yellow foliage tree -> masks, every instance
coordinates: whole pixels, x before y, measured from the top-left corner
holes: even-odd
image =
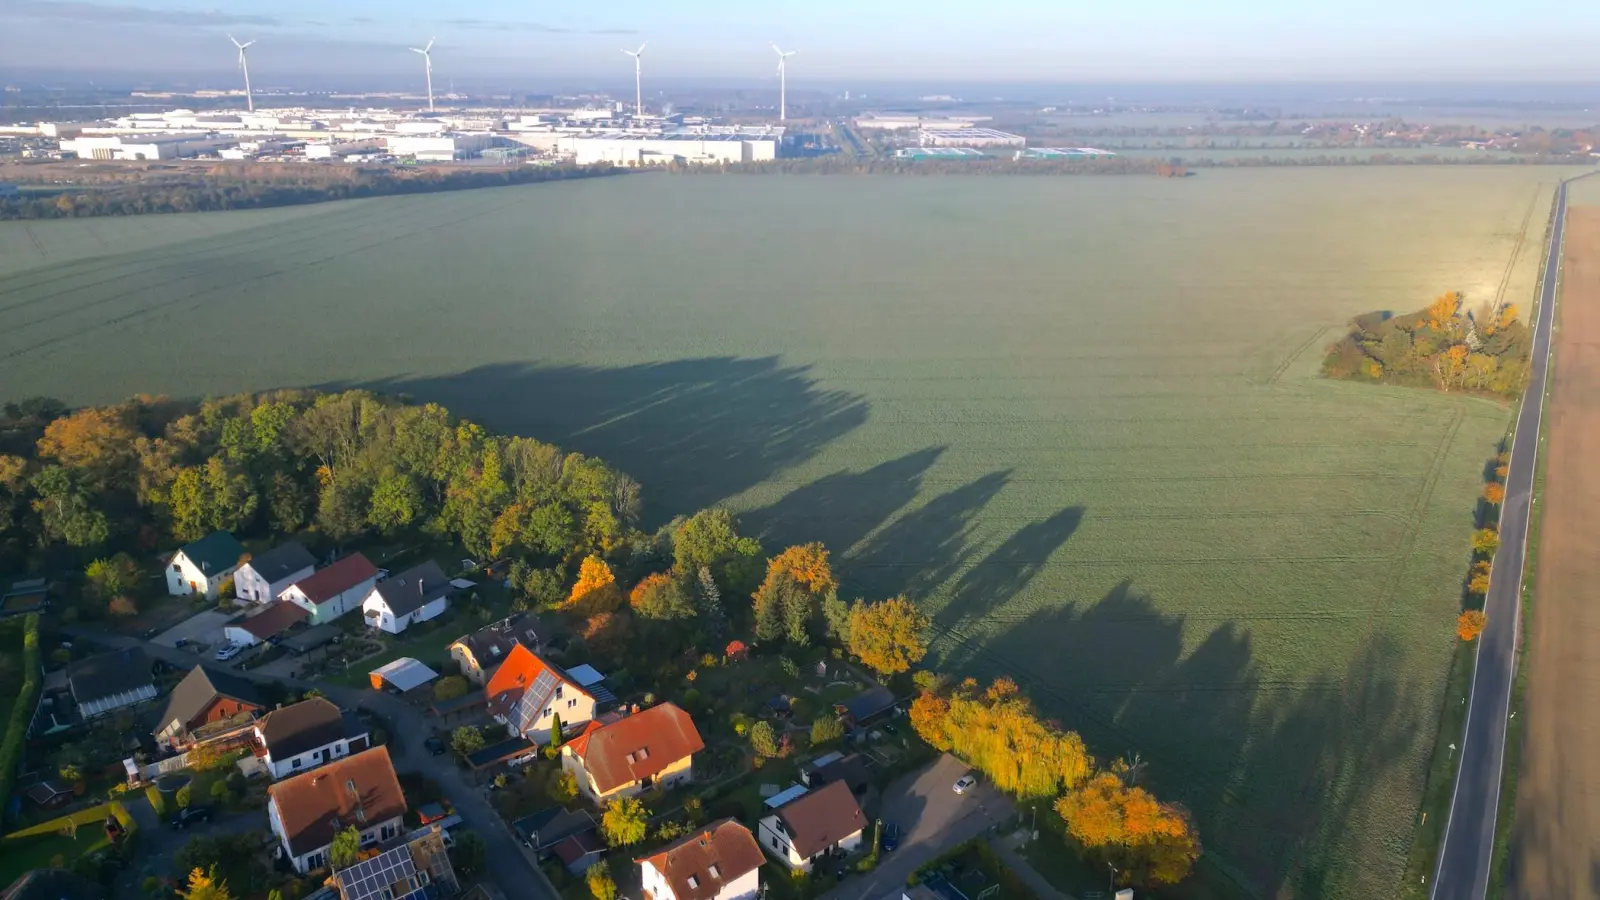
[[[1085,847],[1103,852],[1130,881],[1145,883],[1174,883],[1185,877],[1200,853],[1200,845],[1186,810],[1176,804],[1162,803],[1144,789],[1127,783],[1113,771],[1101,771],[1057,800],[1055,809],[1065,822],[1069,833]]]
[[[215,867],[205,871],[197,867],[189,873],[187,890],[181,890],[176,893],[185,900],[233,900],[233,896],[227,887],[226,883],[216,877]]]
[[[1483,495],[1485,501],[1493,505],[1498,505],[1502,503],[1505,497],[1505,489],[1500,483],[1490,483],[1484,486]]]
[[[849,617],[849,650],[868,666],[885,677],[902,673],[925,657],[928,648],[923,634],[930,625],[929,619],[907,598],[901,596],[870,604],[858,602],[852,607]]]
[[[1461,613],[1457,622],[1457,633],[1460,640],[1470,642],[1479,636],[1486,625],[1486,614],[1480,610],[1468,610]]]
[[[586,617],[591,617],[616,611],[623,604],[623,597],[614,575],[605,561],[595,556],[589,556],[583,560],[577,580],[564,606]]]
[[[976,683],[968,679],[947,700],[928,693],[914,701],[910,720],[920,736],[935,748],[952,750],[988,777],[996,787],[1026,798],[1043,798],[1080,784],[1092,770],[1092,760],[1079,736],[1043,722],[1009,679],[999,679],[986,691],[979,691]]]
[[[837,589],[838,583],[831,569],[828,550],[820,542],[789,547],[769,561],[767,579],[771,579],[778,573],[786,573],[816,596]]]

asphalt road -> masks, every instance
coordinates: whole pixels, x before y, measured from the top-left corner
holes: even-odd
[[[1517,418],[1499,527],[1500,537],[1485,605],[1487,623],[1479,642],[1465,728],[1460,743],[1460,762],[1443,843],[1434,876],[1431,897],[1437,900],[1479,900],[1486,895],[1495,836],[1520,615],[1520,600],[1533,486],[1541,428],[1542,402],[1546,387],[1551,331],[1566,214],[1566,183],[1559,188],[1535,326],[1530,380]]]
[[[401,700],[380,692],[343,686],[263,676],[255,672],[237,672],[243,677],[258,681],[281,683],[299,690],[317,686],[331,701],[344,708],[364,707],[387,719],[393,733],[389,750],[397,772],[420,771],[436,781],[464,824],[484,838],[488,848],[486,874],[507,896],[540,900],[559,900],[559,895],[489,802],[485,791],[466,780],[460,767],[447,757],[434,757],[422,746],[434,722],[423,712]],[[183,650],[81,628],[66,628],[63,633],[108,647],[141,646],[148,655],[185,668],[204,661]],[[265,812],[256,814],[257,827],[267,828]]]

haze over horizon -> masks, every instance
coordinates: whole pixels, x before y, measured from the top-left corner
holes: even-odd
[[[411,0],[344,0],[336,11],[315,0],[228,0],[224,9],[165,0],[117,3],[92,0],[7,0],[0,4],[0,70],[186,78],[224,83],[235,62],[226,34],[259,41],[251,51],[252,73],[264,85],[314,76],[395,80],[394,90],[410,90],[421,74],[407,48],[436,37],[434,83],[490,77],[620,83],[632,69],[618,49],[648,41],[646,76],[667,83],[692,79],[776,81],[771,41],[801,51],[792,63],[791,88],[850,82],[1055,83],[1316,82],[1461,83],[1594,81],[1596,70],[1586,36],[1600,30],[1600,9],[1548,0],[1509,4],[1361,0],[1311,8],[1249,0],[1222,0],[1202,5],[1166,0],[1095,7],[1072,7],[1035,0],[995,0],[980,9],[932,0],[883,0],[867,5],[828,0],[763,5],[704,2],[688,6],[620,0],[600,7],[566,2],[535,11],[509,0],[484,0],[467,10]]]

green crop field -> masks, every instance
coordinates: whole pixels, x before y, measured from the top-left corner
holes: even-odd
[[[776,542],[822,538],[842,557],[847,593],[911,592],[937,619],[939,665],[979,675],[1010,673],[1100,756],[1142,753],[1156,789],[1191,806],[1212,859],[1257,897],[1390,897],[1409,846],[1435,727],[1482,468],[1509,422],[1505,407],[1486,400],[1318,380],[1321,351],[1353,313],[1413,309],[1452,288],[1479,304],[1502,294],[1528,306],[1556,169],[1521,167],[1208,171],[1194,178],[631,177],[217,216],[0,224],[0,394],[105,402],[139,390],[186,396],[285,385],[364,385],[443,402],[490,425],[605,455],[644,482],[652,520],[723,501]]]

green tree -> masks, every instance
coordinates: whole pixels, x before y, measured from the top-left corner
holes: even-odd
[[[119,553],[112,557],[93,560],[86,569],[87,588],[96,599],[107,602],[116,597],[126,595],[137,588],[140,578],[139,565],[127,553]]]
[[[175,794],[175,803],[180,810],[186,809],[190,806],[192,797],[192,782],[182,786]]]
[[[266,490],[270,523],[274,530],[283,533],[293,533],[305,525],[307,520],[307,510],[310,504],[309,494],[293,476],[285,472],[275,472],[270,476]]]
[[[552,722],[549,746],[558,748],[564,741],[562,723],[559,714],[552,715]]]
[[[31,478],[30,484],[37,496],[31,506],[39,515],[44,535],[47,539],[60,541],[75,547],[93,547],[104,543],[110,535],[109,523],[105,514],[91,505],[88,495],[70,471],[62,466],[47,466]]]
[[[455,835],[455,846],[450,852],[452,865],[459,874],[470,877],[483,871],[487,863],[488,855],[487,842],[477,832],[466,830],[456,830]]]
[[[386,471],[378,478],[370,497],[367,521],[386,535],[391,535],[410,526],[420,518],[423,507],[423,498],[415,481],[409,474],[391,469]]]
[[[697,613],[693,600],[680,579],[670,574],[658,573],[647,576],[630,593],[630,602],[634,610],[643,618],[658,621],[682,620],[691,618]]]
[[[696,600],[700,618],[709,637],[715,642],[727,631],[727,617],[721,601],[721,592],[710,568],[705,565],[698,570]]]
[[[821,607],[823,618],[826,624],[828,636],[842,646],[849,647],[850,637],[850,622],[851,606],[835,594],[831,594],[822,600]]]
[[[622,798],[608,803],[602,816],[601,830],[608,846],[615,848],[634,845],[642,841],[646,835],[649,816],[642,803],[635,798]]]
[[[537,568],[519,559],[513,566],[510,575],[513,587],[522,594],[516,603],[520,609],[546,609],[559,605],[566,597],[567,593],[562,575],[553,569]]]
[[[360,831],[354,826],[350,826],[336,833],[329,847],[328,856],[330,867],[335,870],[347,868],[359,861],[361,846]]]
[[[673,554],[676,571],[684,575],[696,573],[702,568],[721,569],[737,559],[759,559],[761,545],[752,538],[742,537],[738,534],[737,522],[727,509],[714,508],[700,511],[679,523],[672,533]]]
[[[457,755],[464,758],[484,748],[485,742],[482,732],[478,728],[471,726],[460,726],[452,732],[451,746]]]
[[[230,806],[233,801],[233,796],[227,781],[219,779],[212,784],[210,791],[211,799],[220,806],[225,807]]]

